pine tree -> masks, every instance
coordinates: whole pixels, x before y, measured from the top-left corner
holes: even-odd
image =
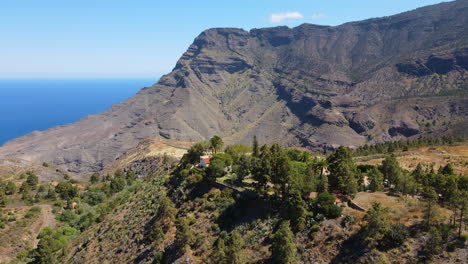
[[[175,241],[175,245],[181,250],[185,250],[186,245],[187,246],[192,246],[195,241],[195,237],[190,227],[187,219],[185,218],[181,218],[177,220],[176,227],[177,231],[176,232]]]
[[[149,235],[149,239],[157,246],[163,242],[164,241],[164,237],[165,235],[163,229],[161,225],[158,221],[156,221]]]
[[[280,224],[278,229],[273,236],[273,240],[271,248],[272,258],[273,262],[277,264],[286,264],[291,263],[295,261],[295,255],[296,249],[294,243],[294,236],[287,221],[280,222]]]
[[[283,199],[286,199],[287,191],[287,187],[291,180],[291,166],[290,161],[288,157],[278,144],[274,144],[271,148],[271,169],[272,167],[271,179],[272,183],[276,184],[280,186],[280,193]]]
[[[306,220],[308,213],[307,209],[307,205],[303,199],[302,200],[301,194],[297,191],[295,191],[291,193],[291,194],[288,201],[288,208],[289,206],[288,215],[289,219],[291,219],[291,224],[295,232],[299,232],[303,230],[305,228]]]
[[[425,202],[424,211],[424,222],[425,224],[427,229],[428,229],[435,224],[435,220],[437,217],[437,204],[438,196],[434,189],[430,187],[427,187],[427,188],[423,194],[423,198]]]
[[[384,159],[382,162],[381,170],[384,176],[388,181],[390,186],[393,184],[397,185],[402,173],[402,170],[395,156],[392,154]]]
[[[370,182],[369,189],[375,192],[375,191],[379,191],[383,190],[383,174],[377,169],[374,165],[368,173],[368,175]]]
[[[357,193],[358,183],[358,172],[357,168],[352,159],[350,150],[346,147],[340,146],[333,154],[328,157],[327,161],[329,165],[330,172],[329,183],[331,190],[341,192],[347,195],[353,196]]]
[[[388,220],[388,208],[382,207],[380,203],[374,202],[371,209],[369,209],[363,219],[367,224],[362,228],[364,229],[362,233],[363,237],[363,241],[367,246],[372,247],[376,246],[379,241],[383,238],[390,226]]]
[[[214,247],[213,256],[216,261],[216,263],[220,264],[224,264],[227,263],[226,254],[226,248],[225,241],[223,238],[219,237],[216,241]]]
[[[255,136],[254,134],[252,147],[253,151],[252,156],[255,157],[259,157],[260,153],[259,148],[259,146],[256,135]]]
[[[244,245],[244,241],[240,234],[236,232],[235,232],[233,233],[232,233],[228,240],[228,245],[226,255],[226,259],[228,264],[240,264],[244,263],[242,252],[242,249]]]
[[[328,192],[328,184],[329,186],[328,179],[328,175],[324,173],[321,172],[320,175],[320,179],[319,183],[317,187],[317,192],[319,193]]]
[[[269,182],[272,174],[271,160],[271,156],[270,149],[265,144],[261,149],[261,153],[258,158],[254,157],[252,159],[252,171],[251,171],[253,179],[257,182],[256,185],[257,192],[262,193],[264,192],[268,182]]]

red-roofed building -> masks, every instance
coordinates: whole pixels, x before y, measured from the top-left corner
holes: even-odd
[[[207,155],[205,156],[200,156],[200,161],[199,166],[203,168],[208,167],[210,163],[211,157],[212,156]]]

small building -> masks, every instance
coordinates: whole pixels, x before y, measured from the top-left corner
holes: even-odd
[[[211,158],[211,156],[207,155],[205,156],[200,156],[200,161],[199,165],[201,168],[205,168],[209,166]]]
[[[348,200],[348,199],[345,195],[341,194],[336,194],[335,197],[336,197],[335,199],[335,203],[337,206],[346,207]]]

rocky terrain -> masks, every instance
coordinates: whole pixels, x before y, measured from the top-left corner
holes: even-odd
[[[295,28],[281,27],[246,30],[231,28],[217,28],[207,30],[200,34],[179,60],[172,72],[164,76],[155,85],[143,89],[133,97],[100,114],[89,116],[75,123],[29,134],[6,143],[0,150],[0,158],[19,158],[34,162],[48,162],[75,172],[98,171],[146,138],[153,137],[191,141],[204,140],[216,134],[222,136],[229,143],[247,143],[256,135],[262,143],[277,142],[287,146],[301,146],[316,149],[329,148],[339,145],[351,146],[418,136],[467,135],[468,97],[468,0],[459,0],[418,9],[393,16],[354,22],[332,27],[304,24]]]

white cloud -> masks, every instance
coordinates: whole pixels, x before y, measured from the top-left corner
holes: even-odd
[[[271,14],[269,19],[271,23],[280,23],[286,20],[297,19],[301,19],[304,17],[301,13],[297,12],[286,12],[282,13],[275,13]]]
[[[313,14],[312,17],[313,20],[316,20],[328,17],[326,15],[322,13],[317,13],[319,14]]]

